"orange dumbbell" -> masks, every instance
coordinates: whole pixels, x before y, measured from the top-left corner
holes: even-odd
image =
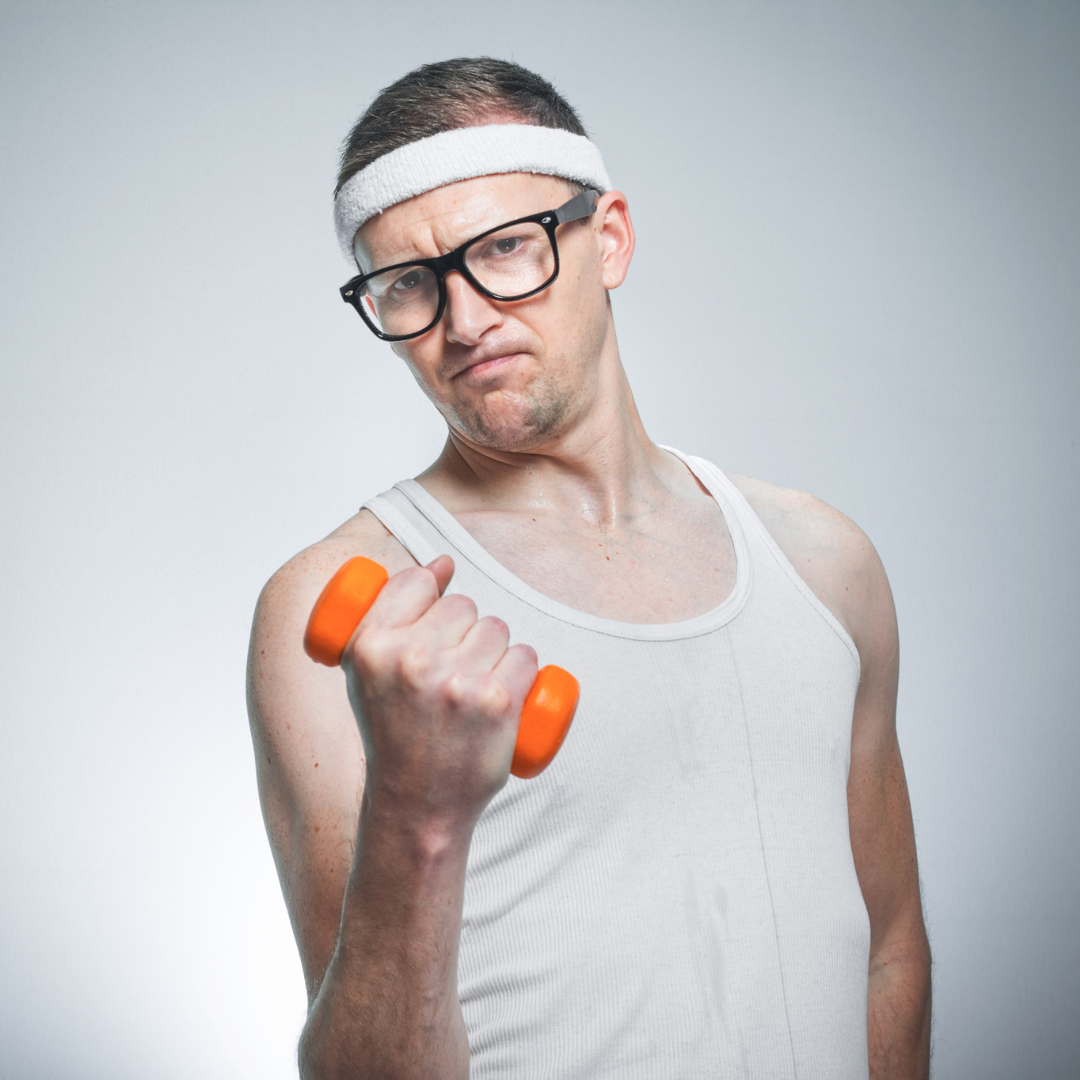
[[[352,634],[389,578],[387,570],[377,562],[357,556],[344,563],[329,581],[313,607],[304,636],[304,649],[312,659],[327,666],[337,666]],[[579,686],[574,676],[558,666],[548,665],[539,671],[524,703],[511,768],[513,774],[521,778],[534,778],[549,764],[563,743],[578,704]]]

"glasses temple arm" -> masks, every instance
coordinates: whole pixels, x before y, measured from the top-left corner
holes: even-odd
[[[554,211],[557,224],[573,221],[588,216],[595,211],[599,193],[591,189],[582,192],[578,195]]]

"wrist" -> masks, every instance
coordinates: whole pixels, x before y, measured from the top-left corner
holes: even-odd
[[[432,919],[439,923],[449,918],[459,930],[466,866],[473,828],[438,817],[419,815],[394,800],[366,788],[363,798],[353,860],[346,896],[339,948],[359,933],[366,949],[372,948],[372,942],[389,934],[395,943],[389,948],[408,951],[407,941],[426,940]]]
[[[399,795],[369,776],[364,791],[360,811],[357,853],[393,852],[396,860],[422,868],[465,860],[478,814],[468,811],[457,811]]]

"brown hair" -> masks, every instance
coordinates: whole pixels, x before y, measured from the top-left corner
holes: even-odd
[[[384,154],[422,138],[453,129],[486,123],[519,122],[566,130],[579,135],[587,134],[578,114],[548,81],[517,64],[488,57],[460,58],[423,65],[382,90],[352,128],[343,145],[335,195],[350,177]]]

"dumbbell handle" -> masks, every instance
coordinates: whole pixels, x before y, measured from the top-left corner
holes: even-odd
[[[358,555],[342,565],[327,584],[313,607],[304,636],[304,649],[312,659],[327,666],[337,666],[352,634],[389,578],[387,570],[376,562]],[[548,665],[539,671],[524,703],[510,772],[521,778],[533,778],[545,769],[561,746],[574,715],[579,697],[579,684],[573,675],[558,666]]]

